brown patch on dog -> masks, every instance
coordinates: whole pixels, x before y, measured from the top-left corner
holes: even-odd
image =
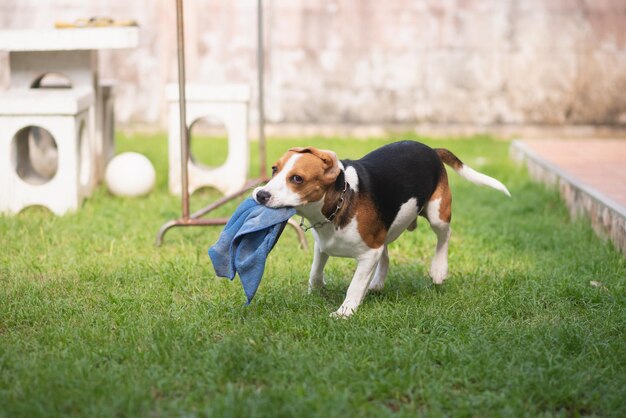
[[[358,231],[361,237],[368,247],[373,248],[378,248],[384,245],[387,233],[387,231],[382,221],[375,204],[369,196],[365,195],[360,195],[357,200],[356,209],[356,218],[358,222]]]
[[[280,172],[282,170],[289,159],[293,154],[293,152],[288,152],[279,158],[279,159],[272,167],[272,169],[276,168],[276,173]]]
[[[336,228],[343,228],[349,223],[354,216],[356,209],[355,194],[352,189],[347,189],[344,195],[344,201],[342,207],[337,212],[333,220],[332,221]],[[337,208],[343,190],[336,190],[333,186],[327,189],[324,199],[324,204],[321,211],[324,216],[328,219]]]
[[[446,149],[439,148],[435,150],[442,162],[450,166],[455,170],[460,170],[463,166],[463,162],[455,155],[450,151]]]
[[[449,186],[448,182],[447,173],[443,165],[441,168],[441,172],[437,186],[435,190],[431,196],[429,202],[432,202],[438,199],[441,199],[439,206],[439,219],[447,223],[451,223],[451,211],[452,197]]]
[[[292,148],[279,159],[272,167],[274,175],[282,171],[290,158],[297,154],[301,155],[293,166],[290,172],[286,173],[286,184],[292,191],[300,196],[303,203],[307,203],[317,201],[323,198],[326,191],[331,189],[340,172],[338,161],[334,152],[321,150],[311,147],[305,148]],[[294,182],[294,176],[298,176],[302,178],[302,183]]]
[[[301,197],[302,201],[307,203],[321,200],[326,192],[333,187],[336,176],[334,178],[327,173],[328,169],[327,164],[317,157],[311,154],[301,154],[301,156],[296,162],[291,170],[287,173],[286,178],[287,186]],[[301,183],[297,183],[291,179],[295,176],[299,176],[303,179]]]
[[[318,158],[323,162],[325,171],[326,180],[332,180],[336,179],[340,172],[339,164],[336,155],[333,151],[327,150],[321,150],[314,147],[298,147],[292,148],[288,151],[304,154],[309,154],[313,155]]]

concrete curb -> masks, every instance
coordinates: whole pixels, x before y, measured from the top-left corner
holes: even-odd
[[[557,187],[570,212],[571,218],[577,218],[583,215],[589,219],[594,230],[600,237],[609,238],[626,256],[626,208],[562,170],[554,164],[546,160],[533,151],[520,140],[513,142],[510,149],[512,159],[521,164],[525,164],[532,179],[553,187]]]

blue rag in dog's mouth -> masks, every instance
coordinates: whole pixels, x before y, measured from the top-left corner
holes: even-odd
[[[267,257],[280,236],[287,222],[296,212],[294,208],[270,208],[260,205],[253,198],[248,198],[238,207],[219,236],[218,241],[207,251],[210,257],[217,276],[233,279],[238,272],[249,305],[256,292],[262,277]]]

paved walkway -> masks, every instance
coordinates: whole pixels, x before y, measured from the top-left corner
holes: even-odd
[[[597,139],[581,140],[542,139],[517,141],[513,143],[511,151],[514,158],[520,161],[525,161],[531,175],[535,179],[548,184],[557,185],[573,216],[585,215],[589,217],[594,228],[598,234],[609,237],[626,255],[626,140]]]
[[[583,184],[595,189],[626,209],[626,140],[530,140],[523,142],[538,155],[557,166],[564,172],[577,179]]]

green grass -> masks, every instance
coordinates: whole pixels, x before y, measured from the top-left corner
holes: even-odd
[[[180,215],[179,200],[166,192],[166,140],[161,135],[118,138],[118,151],[136,150],[147,155],[158,168],[158,189],[145,199],[112,198],[101,186],[78,213],[57,218],[40,208],[29,209],[15,217],[0,217],[0,416],[163,417],[194,416],[236,417],[467,416],[626,416],[626,261],[611,245],[596,238],[586,221],[571,222],[556,192],[531,183],[525,172],[508,161],[508,143],[479,137],[471,140],[424,140],[433,146],[450,148],[465,162],[504,181],[514,198],[467,183],[451,173],[454,201],[450,263],[451,275],[441,289],[432,285],[426,271],[436,240],[424,222],[390,246],[391,266],[386,288],[381,294],[369,295],[353,319],[333,321],[328,314],[340,305],[355,265],[351,260],[331,259],[327,268],[328,287],[318,295],[306,295],[311,253],[298,250],[296,235],[287,229],[269,258],[264,278],[253,304],[246,308],[240,283],[215,278],[205,250],[215,241],[221,228],[174,229],[167,234],[163,248],[152,245],[159,225]],[[388,140],[351,141],[309,138],[270,141],[268,154],[272,161],[289,147],[310,144],[335,150],[342,158],[357,158]],[[194,149],[206,163],[223,157],[225,141],[214,141],[213,153],[197,143]],[[192,196],[192,209],[200,208],[219,195],[207,189]],[[236,207],[235,201],[215,213],[226,217]],[[601,287],[590,286],[591,280],[603,283]]]

